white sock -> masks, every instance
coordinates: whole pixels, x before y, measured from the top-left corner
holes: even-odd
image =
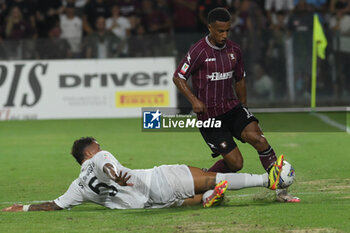
[[[215,191],[213,190],[209,190],[205,192],[202,197],[202,201],[205,202],[205,200]]]
[[[263,173],[265,174],[262,174],[263,179],[264,187],[268,187],[269,183],[268,173]]]
[[[268,178],[267,173],[262,175],[251,174],[243,173],[217,173],[216,178],[216,183],[218,183],[222,181],[223,180],[227,180],[228,182],[228,189],[231,190],[236,190],[244,188],[255,187],[267,187],[268,183]]]

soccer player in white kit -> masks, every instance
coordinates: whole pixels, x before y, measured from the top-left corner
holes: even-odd
[[[223,196],[226,189],[234,190],[251,187],[269,187],[269,183],[276,181],[270,179],[267,173],[260,175],[248,174],[204,172],[200,168],[192,167],[185,165],[164,165],[150,169],[130,169],[122,166],[114,156],[107,151],[102,151],[97,141],[91,137],[85,137],[75,141],[72,148],[72,154],[81,166],[81,171],[79,177],[72,182],[66,193],[53,201],[40,204],[24,205],[19,205],[15,204],[2,210],[11,212],[20,211],[36,211],[40,210],[45,211],[67,209],[86,202],[92,202],[113,209],[159,208],[184,205],[198,204],[202,202],[204,207],[209,207],[219,204],[223,200]],[[277,165],[282,167],[283,159]],[[274,178],[279,180],[279,176]]]

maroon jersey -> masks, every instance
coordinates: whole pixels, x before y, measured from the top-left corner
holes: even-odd
[[[208,111],[206,114],[199,114],[198,119],[204,120],[208,118],[213,118],[226,112],[234,108],[239,102],[234,92],[233,85],[233,77],[236,81],[240,81],[245,75],[240,47],[232,41],[228,40],[225,46],[221,48],[215,46],[210,43],[207,36],[192,46],[187,54],[180,63],[174,74],[174,75],[186,80],[192,76],[193,89],[194,93],[202,102],[206,104]]]

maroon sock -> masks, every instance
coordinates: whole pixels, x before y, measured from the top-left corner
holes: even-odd
[[[265,170],[268,171],[268,170],[271,166],[277,159],[277,158],[274,151],[272,147],[269,147],[268,149],[261,152],[258,152],[260,160]]]
[[[220,159],[222,160],[219,160],[207,171],[212,172],[228,173],[232,172],[229,168],[224,160],[225,159]]]

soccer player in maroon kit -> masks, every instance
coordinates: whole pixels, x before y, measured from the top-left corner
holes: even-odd
[[[221,128],[199,128],[202,136],[213,152],[212,156],[215,157],[221,154],[223,158],[215,163],[208,171],[215,172],[235,172],[241,170],[243,166],[243,159],[242,155],[233,139],[233,137],[243,142],[247,142],[253,146],[258,152],[261,163],[270,176],[277,175],[276,170],[281,158],[277,159],[274,151],[265,138],[258,124],[258,120],[254,116],[245,106],[247,105],[246,93],[245,74],[240,46],[227,39],[231,23],[231,17],[229,12],[224,8],[216,8],[208,13],[208,23],[209,35],[203,38],[190,48],[187,54],[180,63],[174,74],[173,80],[178,89],[182,92],[190,103],[199,120],[205,120],[209,118],[214,118],[222,122]],[[298,202],[299,199],[291,195],[285,190],[277,190],[277,200],[288,202]],[[192,77],[193,93],[187,82],[187,80]],[[233,84],[236,94],[234,93]]]

